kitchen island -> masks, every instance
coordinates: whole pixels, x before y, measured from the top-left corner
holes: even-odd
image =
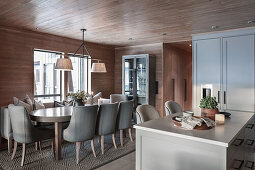
[[[250,169],[254,164],[254,113],[249,113],[231,112],[231,118],[226,118],[225,125],[217,125],[213,128],[208,130],[185,130],[175,126],[172,121],[172,117],[179,114],[175,114],[162,118],[142,123],[135,126],[136,130],[136,170],[221,170],[244,169]]]

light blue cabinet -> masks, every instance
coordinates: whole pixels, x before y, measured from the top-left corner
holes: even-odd
[[[208,85],[212,87],[212,92],[211,90],[212,96],[216,97],[219,102],[220,100],[219,98],[218,100],[220,90],[221,78],[221,42],[220,38],[214,38],[210,39],[200,40],[193,41],[193,88],[194,92],[193,99],[193,104],[195,107],[199,107],[200,101],[202,97],[202,88]]]
[[[222,83],[224,97],[223,102],[223,109],[226,110],[243,111],[254,112],[254,52],[254,35],[241,35],[243,36],[238,36],[223,38],[223,85]]]
[[[255,112],[255,106],[254,101],[255,93],[254,89],[255,85],[254,79],[255,75],[254,64],[255,66],[254,58],[255,54],[254,49],[255,44],[254,43],[255,29],[244,29],[244,30],[221,32],[223,33],[215,33],[193,36],[193,107],[198,109],[200,100],[203,96],[202,87],[207,84],[211,89],[211,95],[217,98],[219,105],[219,109],[222,111],[234,111]]]

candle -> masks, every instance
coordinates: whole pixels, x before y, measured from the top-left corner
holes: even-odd
[[[215,120],[216,124],[224,124],[225,120],[225,115],[223,114],[215,114]]]
[[[100,98],[98,100],[98,105],[99,105],[103,104],[103,100],[104,99]]]

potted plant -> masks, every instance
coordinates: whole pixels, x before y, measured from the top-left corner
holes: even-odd
[[[215,114],[218,114],[219,113],[218,108],[218,104],[216,100],[216,97],[204,97],[206,98],[202,98],[200,101],[200,106],[199,106],[201,109],[202,114],[205,114],[205,116],[211,118],[209,119],[215,120]]]
[[[88,94],[87,94],[83,91],[78,90],[76,93],[69,93],[67,94],[67,98],[71,98],[72,101],[76,103],[74,104],[77,106],[83,106],[88,96]]]

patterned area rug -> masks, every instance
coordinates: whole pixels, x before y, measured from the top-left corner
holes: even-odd
[[[0,169],[8,170],[15,169],[35,169],[39,170],[46,169],[50,170],[51,169],[66,169],[64,170],[73,169],[93,169],[97,168],[117,159],[130,153],[135,151],[135,141],[131,142],[129,138],[124,138],[124,145],[122,148],[120,145],[120,141],[118,135],[116,138],[116,142],[119,149],[115,149],[113,145],[111,135],[105,137],[105,154],[101,155],[100,143],[99,145],[96,137],[95,142],[95,148],[97,156],[96,159],[93,155],[90,144],[90,141],[85,142],[83,146],[80,151],[80,162],[77,166],[75,156],[76,155],[75,148],[75,143],[69,143],[65,142],[62,146],[62,160],[58,161],[55,160],[53,154],[51,150],[51,141],[46,141],[42,143],[42,151],[36,151],[33,143],[28,145],[27,144],[25,162],[23,167],[20,166],[22,149],[21,146],[18,146],[17,151],[15,157],[13,161],[11,161],[11,155],[5,150],[0,152]]]

